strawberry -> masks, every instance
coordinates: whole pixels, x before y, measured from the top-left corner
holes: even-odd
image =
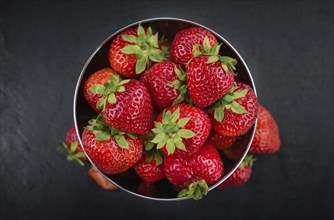
[[[239,136],[245,134],[251,127],[255,123],[257,115],[258,104],[256,96],[252,89],[248,85],[238,82],[230,89],[230,91],[214,104],[213,110],[210,114],[211,123],[214,130],[220,134],[226,136]]]
[[[172,43],[171,52],[172,59],[178,64],[180,64],[183,68],[194,56],[192,52],[195,45],[202,45],[203,43],[204,38],[207,37],[210,45],[212,46],[217,43],[217,41],[214,35],[213,35],[207,30],[203,28],[199,27],[192,27],[190,28],[184,29],[177,33]]]
[[[66,139],[65,144],[63,141],[63,145],[59,147],[58,146],[58,150],[63,151],[67,151],[68,153],[67,160],[72,161],[70,160],[74,160],[83,166],[85,161],[87,161],[86,155],[85,155],[81,146],[79,145],[75,127],[73,126],[67,131],[66,135]]]
[[[111,183],[103,177],[103,175],[92,166],[91,167],[88,171],[88,175],[102,188],[106,190],[113,190],[118,189],[116,188],[118,187]]]
[[[223,183],[216,187],[219,189],[221,189],[233,186],[238,186],[244,184],[249,180],[251,176],[253,162],[256,160],[250,155],[247,155],[239,166],[232,174],[232,175],[227,178]]]
[[[135,164],[140,158],[142,154],[142,142],[140,138],[133,134],[118,131],[114,128],[108,126],[103,120],[103,118],[100,114],[97,119],[93,119],[89,121],[89,125],[85,127],[84,131],[82,135],[82,140],[83,146],[87,154],[93,162],[98,169],[104,173],[109,174],[118,174],[123,172],[127,170]]]
[[[143,82],[149,91],[152,99],[153,104],[159,109],[163,109],[182,102],[184,99],[187,92],[187,88],[185,84],[185,73],[180,69],[171,61],[165,61],[156,64],[152,67],[145,71],[141,76],[140,81]]]
[[[153,114],[153,108],[150,96],[148,91],[143,83],[136,80],[126,80],[120,81],[119,75],[114,75],[110,81],[111,86],[104,86],[96,85],[91,89],[96,92],[104,95],[97,104],[99,108],[104,109],[102,113],[105,120],[108,125],[112,126],[121,131],[142,134],[149,132],[153,127],[154,123]]]
[[[172,155],[176,157],[187,157],[197,152],[206,140],[209,134],[211,127],[209,118],[204,111],[196,107],[185,104],[180,104],[172,106],[166,109],[160,114],[156,117],[155,128],[151,130],[155,133],[155,138],[151,141],[157,145],[156,149],[161,149],[165,154]]]
[[[152,30],[149,26],[146,30],[140,25],[135,28],[130,28],[120,33],[112,42],[110,46],[109,55],[109,60],[110,64],[113,68],[115,70],[125,77],[134,78],[138,77],[138,74],[142,73],[151,62],[160,62],[165,60],[165,54],[160,45],[158,38],[158,34],[153,34]]]
[[[235,137],[223,136],[218,133],[212,129],[209,137],[209,141],[218,149],[222,149],[221,150],[229,148],[233,145],[237,138],[238,137]]]
[[[155,182],[164,178],[165,176],[163,169],[163,159],[162,154],[160,150],[154,149],[154,144],[150,141],[152,140],[154,136],[152,132],[151,132],[147,134],[141,139],[144,141],[145,151],[140,159],[134,166],[134,170],[145,183],[151,184]]]
[[[97,107],[97,104],[99,101],[103,96],[103,94],[94,92],[94,88],[93,86],[97,85],[101,87],[108,84],[111,80],[111,77],[115,75],[115,72],[110,68],[104,68],[94,73],[85,81],[83,91],[84,96],[86,100],[89,104],[96,112],[100,113],[102,110]]]
[[[142,157],[140,159],[134,166],[134,170],[145,183],[151,184],[155,182],[164,178],[165,176],[163,169],[162,157],[151,154],[147,153],[144,153]],[[158,156],[161,159],[157,159]],[[160,153],[155,153],[158,154]]]
[[[194,52],[197,56],[192,59],[189,63],[186,70],[187,76],[187,80],[189,95],[193,101],[195,105],[199,107],[204,108],[210,105],[216,101],[222,96],[228,92],[232,86],[234,82],[234,72],[237,61],[234,59],[226,56],[222,56],[218,55],[220,47],[220,45],[216,44],[211,47],[209,41],[209,40],[206,36],[203,42],[203,51],[198,50],[199,45],[195,45]]]
[[[171,156],[166,156],[164,160],[164,170],[166,174],[167,179],[173,184],[183,188],[189,187],[185,189],[179,192],[178,197],[190,196],[195,199],[201,199],[202,194],[206,195],[208,191],[208,185],[216,183],[223,175],[223,164],[221,159],[216,148],[209,143],[205,143],[202,148],[193,155],[188,157],[182,158]]]
[[[278,151],[280,147],[280,143],[279,130],[277,125],[274,119],[267,109],[260,105],[259,107],[258,120],[256,131],[252,144],[249,151],[253,153],[274,153]]]

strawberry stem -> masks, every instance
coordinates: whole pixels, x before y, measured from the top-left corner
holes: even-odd
[[[125,90],[124,84],[128,83],[130,81],[129,79],[125,80],[122,80],[120,76],[118,74],[114,74],[110,76],[110,81],[101,85],[100,84],[96,84],[90,87],[89,90],[96,94],[102,95],[102,96],[99,100],[96,105],[97,109],[102,109],[104,112],[107,102],[114,104],[117,102],[116,96],[116,93],[124,92]]]
[[[96,119],[91,119],[88,123],[90,124],[84,128],[90,130],[94,133],[96,141],[106,141],[110,139],[112,137],[114,137],[117,143],[120,147],[125,149],[129,149],[129,145],[124,136],[125,135],[126,135],[134,140],[137,136],[134,134],[121,131],[118,130],[113,127],[107,125],[103,118],[104,117],[100,114],[99,114]]]
[[[237,60],[233,58],[227,56],[223,56],[219,55],[220,48],[222,44],[217,43],[211,46],[209,40],[209,39],[206,35],[205,37],[202,44],[203,45],[195,44],[193,47],[192,52],[194,56],[195,57],[204,55],[208,55],[209,57],[207,63],[207,64],[214,63],[218,61],[220,62],[223,69],[224,69],[225,73],[228,73],[230,67],[232,70],[236,70],[235,65],[237,64]]]
[[[188,91],[186,81],[186,74],[182,69],[177,67],[178,66],[174,66],[174,71],[178,78],[178,79],[175,80],[167,84],[169,86],[174,88],[179,91],[179,94],[177,98],[173,101],[172,105],[175,105],[181,103],[185,100]]]
[[[172,113],[169,111],[163,111],[162,122],[155,122],[155,126],[152,130],[156,135],[151,142],[157,145],[156,149],[160,149],[165,147],[169,155],[174,153],[176,148],[185,151],[187,151],[183,142],[183,139],[188,139],[194,137],[196,134],[192,130],[186,129],[182,129],[188,122],[192,118],[185,118],[179,119],[180,115],[180,108],[178,108]]]
[[[193,198],[194,200],[198,200],[202,199],[203,195],[207,195],[208,191],[208,186],[205,180],[200,180],[189,184],[189,185],[187,189],[184,189],[179,192],[177,196],[180,198],[183,197],[188,197],[186,196]]]
[[[62,142],[62,146],[58,147],[57,150],[62,151],[67,151],[68,154],[67,159],[68,160],[70,161],[73,160],[80,164],[82,166],[84,166],[84,161],[82,160],[86,158],[86,154],[85,156],[84,152],[76,152],[76,151],[78,147],[78,141],[74,141],[70,146],[66,145],[66,143]]]
[[[136,74],[139,74],[143,72],[149,64],[149,61],[157,62],[161,62],[165,60],[165,56],[166,52],[165,50],[161,50],[159,47],[158,33],[153,34],[151,27],[148,27],[146,33],[143,27],[139,24],[137,28],[137,36],[131,35],[123,35],[122,38],[125,42],[126,41],[132,44],[123,47],[121,51],[126,54],[135,54],[137,58],[136,65]]]
[[[234,84],[228,93],[221,98],[213,105],[214,113],[214,117],[218,122],[222,122],[224,118],[224,114],[225,110],[227,110],[231,109],[234,113],[238,114],[242,114],[247,113],[247,110],[243,107],[245,106],[240,105],[236,100],[241,98],[245,96],[248,92],[248,89],[246,89],[235,91],[238,87]]]
[[[246,155],[244,159],[240,165],[239,164],[239,168],[240,168],[242,169],[245,165],[251,167],[254,165],[252,164],[256,161],[256,157],[255,159],[252,155]]]

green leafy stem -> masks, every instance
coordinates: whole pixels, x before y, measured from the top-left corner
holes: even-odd
[[[106,141],[113,137],[119,146],[124,149],[129,149],[129,145],[124,136],[126,135],[132,139],[136,139],[137,136],[134,134],[117,130],[113,127],[107,125],[104,120],[102,115],[100,113],[96,119],[91,119],[88,126],[86,126],[86,129],[90,130],[94,133],[96,141]]]
[[[172,113],[169,111],[163,111],[162,122],[155,122],[155,128],[151,129],[154,132],[155,136],[151,142],[157,145],[156,149],[160,149],[166,146],[166,149],[169,155],[174,153],[176,148],[181,150],[186,151],[186,148],[183,142],[183,139],[188,139],[193,137],[197,134],[191,130],[182,128],[188,123],[191,118],[187,117],[179,119],[180,115],[180,109],[179,107]]]
[[[149,64],[148,60],[155,62],[161,62],[165,60],[165,55],[166,51],[161,49],[160,49],[158,37],[158,33],[153,34],[152,28],[148,26],[146,33],[144,28],[139,23],[137,30],[137,36],[133,35],[122,35],[122,39],[127,42],[132,44],[128,45],[121,49],[121,52],[128,54],[135,54],[137,58],[135,72],[136,70],[136,74],[140,74],[145,70],[147,65]]]
[[[194,200],[198,200],[202,199],[203,195],[207,195],[208,191],[208,186],[205,180],[201,180],[194,182],[190,184],[189,185],[187,189],[184,189],[179,192],[178,195],[179,198],[188,196],[189,197],[193,198]]]
[[[230,110],[237,114],[242,114],[247,113],[247,111],[244,106],[240,105],[236,100],[241,98],[245,96],[248,92],[248,89],[245,89],[236,91],[237,87],[235,83],[226,95],[225,95],[214,104],[214,117],[218,122],[222,122],[224,118],[224,114],[225,110]]]
[[[89,90],[96,94],[102,95],[102,96],[99,100],[96,105],[97,109],[101,109],[104,112],[107,102],[113,104],[117,103],[116,92],[122,92],[126,91],[124,85],[130,81],[130,79],[122,80],[120,76],[118,74],[114,74],[110,76],[110,81],[102,85],[100,84],[96,84],[90,87]]]

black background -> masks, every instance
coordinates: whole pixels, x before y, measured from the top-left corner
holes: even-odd
[[[175,1],[161,2],[134,2],[125,0],[117,2],[86,1],[60,2],[0,2],[0,9],[1,127],[0,170],[0,219],[90,219],[97,217],[104,219],[182,219],[187,218],[198,219],[333,219],[333,23],[333,1],[327,1],[213,1],[204,1],[181,3]],[[87,58],[106,37],[122,27],[138,20],[163,16],[184,18],[203,24],[221,34],[240,52],[253,74],[260,102],[271,111],[280,128],[282,147],[276,155],[259,155],[250,182],[244,186],[221,191],[215,190],[201,201],[159,202],[139,198],[121,191],[107,192],[99,188],[87,175],[88,166],[83,168],[73,162],[67,162],[64,155],[54,150],[64,138],[67,129],[73,124],[72,107],[74,90],[78,76]]]

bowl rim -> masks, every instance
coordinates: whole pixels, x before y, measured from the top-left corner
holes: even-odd
[[[188,20],[182,18],[168,17],[155,17],[153,18],[149,18],[137,21],[125,26],[117,31],[110,35],[98,45],[98,47],[94,50],[86,61],[80,73],[75,89],[73,104],[73,108],[74,124],[78,138],[79,143],[91,164],[96,170],[110,182],[115,185],[120,189],[126,192],[139,197],[152,200],[159,201],[179,201],[189,199],[190,197],[161,198],[146,196],[132,191],[125,188],[118,184],[113,181],[96,167],[95,165],[87,155],[83,146],[77,123],[77,119],[76,110],[77,109],[76,102],[82,78],[86,70],[92,59],[96,54],[108,41],[116,36],[123,31],[131,27],[139,24],[148,22],[164,20],[179,21],[191,24],[208,30],[230,47],[233,51],[238,57],[245,67],[249,75],[253,91],[257,97],[257,94],[255,84],[250,71],[247,65],[239,53],[226,39],[216,32],[209,28],[199,23]],[[258,120],[256,118],[250,140],[243,155],[233,168],[222,178],[218,182],[214,184],[209,187],[208,192],[214,189],[232,175],[244,159],[248,152],[254,137]]]

